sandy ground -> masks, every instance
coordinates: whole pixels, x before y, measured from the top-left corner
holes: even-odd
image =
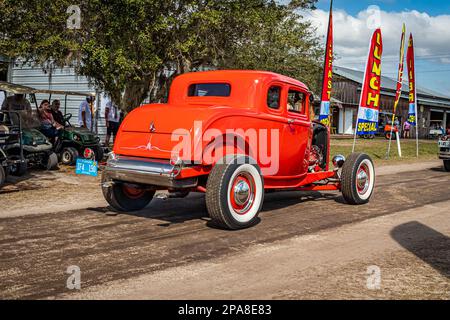
[[[0,193],[0,299],[109,299],[218,298],[241,299],[332,299],[336,298],[355,299],[402,298],[449,299],[450,260],[450,175],[442,170],[442,162],[432,162],[377,168],[378,175],[375,194],[370,204],[363,206],[348,206],[336,192],[318,193],[287,192],[267,194],[259,224],[252,228],[235,232],[216,229],[210,226],[203,195],[193,194],[186,199],[154,200],[148,208],[136,213],[125,213],[113,216],[101,195],[98,178],[74,176],[73,169],[63,169],[59,172],[36,172],[15,184],[8,185]],[[81,291],[67,289],[67,267],[76,265],[81,268]],[[381,270],[381,285],[379,290],[368,290],[366,268],[376,265]]]
[[[62,167],[57,171],[33,171],[27,175],[19,178],[13,177],[9,177],[7,185],[0,190],[0,218],[9,217],[15,217],[32,214],[38,214],[86,208],[85,207],[106,205],[106,201],[103,198],[100,187],[100,177],[79,176],[75,174],[73,167]]]
[[[113,282],[107,285],[90,288],[73,295],[64,295],[63,298],[76,299],[377,299],[381,298],[394,299],[450,299],[450,221],[449,217],[450,201],[447,201],[397,213],[393,215],[372,219],[359,223],[267,245],[258,245],[232,257],[225,257],[202,263],[195,263],[182,267],[174,268],[124,281]],[[369,278],[372,265],[380,269],[379,289]]]

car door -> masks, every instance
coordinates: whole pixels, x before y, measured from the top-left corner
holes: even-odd
[[[307,173],[308,165],[309,151],[312,131],[311,124],[309,117],[309,109],[308,94],[304,89],[290,85],[286,91],[287,96],[285,102],[286,116],[282,142],[282,156],[285,167],[283,171],[285,176],[295,177]]]

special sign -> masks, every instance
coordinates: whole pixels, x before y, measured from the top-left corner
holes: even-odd
[[[378,124],[380,101],[381,77],[381,60],[383,48],[381,29],[377,29],[372,36],[369,53],[364,79],[361,96],[358,114],[357,131],[357,135],[375,134],[378,128]]]
[[[409,81],[409,106],[408,121],[411,125],[415,126],[417,123],[417,116],[416,93],[415,70],[415,63],[414,48],[413,37],[411,33],[408,46],[407,57],[407,62]]]
[[[324,62],[324,71],[322,91],[321,104],[319,120],[323,125],[330,126],[330,105],[332,86],[332,78],[333,72],[332,68],[333,60],[333,35],[332,4],[331,2],[330,8],[330,12],[328,30],[325,59]]]

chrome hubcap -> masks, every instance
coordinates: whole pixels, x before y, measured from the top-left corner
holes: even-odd
[[[359,169],[357,175],[357,188],[359,193],[361,194],[365,194],[368,190],[370,185],[370,181],[369,170],[367,166],[368,165],[363,164]]]
[[[234,190],[235,200],[238,205],[244,205],[248,202],[250,195],[250,188],[249,184],[246,181],[242,180],[238,182],[234,188]]]
[[[253,178],[249,173],[243,172],[236,177],[232,183],[232,186],[230,190],[230,198],[233,209],[237,214],[241,215],[245,215],[252,208],[255,198],[255,183]]]

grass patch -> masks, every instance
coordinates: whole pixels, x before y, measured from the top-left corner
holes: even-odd
[[[419,140],[419,160],[416,156],[416,141],[413,139],[401,140],[401,145],[403,157],[401,159],[398,155],[397,146],[397,142],[393,139],[391,147],[390,159],[386,161],[386,157],[389,141],[383,138],[376,138],[372,140],[358,139],[356,145],[355,152],[363,152],[369,155],[373,159],[376,164],[380,165],[404,163],[428,160],[434,160],[438,159],[438,151],[439,151],[437,142],[433,140]],[[337,154],[341,154],[347,156],[352,152],[353,139],[331,139],[331,158]]]

